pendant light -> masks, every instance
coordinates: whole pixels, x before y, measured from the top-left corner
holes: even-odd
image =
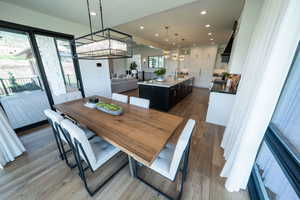
[[[102,30],[97,31],[93,32],[93,29],[91,20],[90,11],[89,0],[87,0],[87,7],[89,19],[90,34],[85,35],[77,38],[73,40],[72,44],[76,47],[76,52],[75,57],[79,59],[111,59],[128,58],[132,58],[132,48],[133,40],[131,35],[127,34],[111,28],[104,28],[102,8],[102,0],[99,0],[99,7],[101,23]]]
[[[183,62],[184,61],[184,57],[186,57],[182,54],[180,55],[179,56],[179,61]],[[182,40],[182,43],[184,43],[184,37]]]
[[[163,55],[165,59],[169,59],[170,57],[170,51],[168,50],[164,50],[163,53]],[[165,26],[167,38],[166,37],[166,42],[170,41],[169,40],[169,34],[168,29],[169,31],[169,26]]]
[[[178,47],[172,55],[172,59],[175,61],[178,61],[179,53],[178,52],[179,50]],[[179,34],[177,33],[174,34],[175,38],[175,41],[178,45],[178,43],[177,39]]]

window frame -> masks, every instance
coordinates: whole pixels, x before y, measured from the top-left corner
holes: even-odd
[[[148,56],[148,68],[156,69],[159,68],[163,68],[165,63],[164,56],[160,55],[156,55],[158,56]],[[154,67],[150,67],[150,58],[156,58],[154,57],[158,57],[158,61],[160,57],[161,59],[162,57],[162,66]]]

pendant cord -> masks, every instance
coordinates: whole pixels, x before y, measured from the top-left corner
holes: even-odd
[[[92,25],[90,11],[89,0],[87,0],[87,6],[89,19],[89,23],[91,35],[91,39],[93,40],[93,35],[92,32],[93,34]]]
[[[100,8],[99,6],[100,11],[101,23],[102,31],[104,28],[103,18],[102,7],[102,0],[99,0],[99,4]]]

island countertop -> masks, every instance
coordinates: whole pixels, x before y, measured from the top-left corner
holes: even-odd
[[[138,82],[138,85],[146,85],[151,86],[164,87],[169,88],[176,85],[181,83],[190,79],[191,79],[195,78],[190,76],[188,77],[183,78],[179,78],[176,80],[171,80],[161,81],[163,82],[152,80],[148,81]]]

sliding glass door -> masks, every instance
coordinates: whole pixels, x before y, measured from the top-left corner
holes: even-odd
[[[300,44],[298,50],[295,56],[294,61],[274,113],[268,128],[265,134],[264,141],[261,146],[249,183],[255,187],[250,187],[250,194],[255,194],[255,189],[257,192],[257,196],[252,199],[289,200],[300,200]]]
[[[41,77],[40,71],[37,65],[35,55],[33,51],[28,33],[24,32],[0,28],[0,100],[2,107],[6,113],[9,120],[13,128],[15,129],[37,123],[46,119],[43,113],[45,109],[50,108],[50,106]]]
[[[79,82],[76,75],[71,50],[70,41],[42,35],[35,35],[38,47],[45,72],[50,89],[54,104],[62,103],[68,101],[74,100],[75,99],[82,98],[82,94],[79,90]]]
[[[6,113],[11,124],[14,129],[26,129],[46,122],[46,118],[43,111],[48,108],[52,108],[54,104],[57,104],[83,97],[82,84],[78,62],[73,56],[75,49],[71,45],[71,41],[75,36],[45,30],[6,22],[0,20],[0,100],[1,106]]]

